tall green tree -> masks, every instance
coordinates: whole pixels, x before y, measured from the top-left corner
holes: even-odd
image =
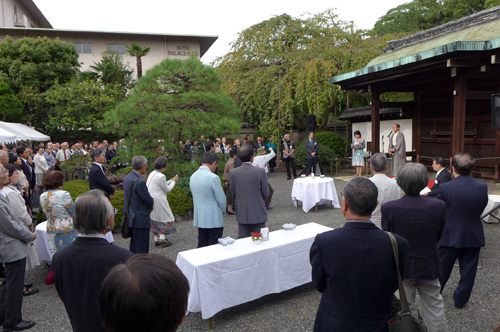
[[[257,24],[239,33],[237,39],[232,43],[230,52],[216,61],[217,69],[225,83],[224,89],[236,102],[242,110],[242,120],[258,124],[259,128],[265,136],[280,135],[294,127],[304,128],[306,114],[315,114],[320,127],[326,126],[331,113],[343,109],[345,102],[345,92],[340,90],[338,86],[328,83],[328,78],[363,67],[369,61],[381,53],[386,41],[395,37],[373,38],[368,31],[356,30],[352,23],[340,21],[332,9],[321,13],[301,18],[295,18],[285,14]]]
[[[48,119],[46,106],[44,102],[43,94],[55,84],[68,82],[75,77],[79,65],[77,52],[73,44],[47,38],[22,38],[15,41],[7,35],[0,43],[0,72],[3,73],[2,80],[10,86],[24,106],[21,121],[38,129],[44,131]]]
[[[105,123],[108,128],[121,136],[129,139],[128,148],[142,154],[147,154],[159,148],[166,148],[169,152],[178,147],[177,142],[186,137],[194,137],[203,133],[207,135],[220,135],[226,132],[236,132],[240,126],[239,115],[239,110],[233,100],[224,93],[221,87],[221,81],[214,68],[202,64],[197,58],[193,57],[185,60],[166,59],[148,71],[133,89],[129,97],[113,109],[105,113]]]
[[[49,134],[57,132],[64,131],[70,135],[82,131],[91,131],[95,133],[98,138],[104,131],[104,125],[103,118],[105,112],[115,107],[117,103],[125,99],[123,88],[120,84],[116,83],[105,84],[91,80],[83,80],[73,79],[71,82],[63,84],[57,84],[45,93],[45,99],[50,108],[48,115],[48,123],[47,128]]]
[[[129,64],[125,64],[122,55],[117,52],[109,49],[101,53],[102,57],[100,62],[94,63],[95,64],[89,67],[94,71],[94,75],[91,75],[95,80],[104,84],[118,84],[122,86],[125,92],[132,88],[135,83],[133,76],[133,71]],[[89,74],[87,73],[82,76],[87,79]]]
[[[21,117],[23,110],[23,105],[14,93],[10,86],[4,82],[0,82],[0,112],[3,116],[2,121],[6,121],[8,119],[12,121],[17,120]]]
[[[139,80],[142,76],[142,60],[141,58],[145,56],[149,53],[151,49],[150,47],[145,45],[143,46],[138,45],[138,44],[133,43],[129,46],[126,46],[126,50],[128,54],[134,57],[136,57],[137,73],[137,77]]]
[[[399,32],[412,33],[432,28],[445,23],[456,20],[489,8],[500,5],[500,0],[414,0],[391,9],[375,23],[374,30],[379,35],[383,35],[389,33],[397,33]]]

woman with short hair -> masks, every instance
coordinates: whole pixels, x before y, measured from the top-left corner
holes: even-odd
[[[49,171],[46,175],[43,184],[45,191],[40,197],[40,205],[47,218],[47,232],[49,245],[53,254],[58,250],[73,242],[77,235],[76,230],[74,229],[72,216],[73,210],[73,201],[68,191],[62,190],[64,183],[64,173],[60,171]]]
[[[356,167],[356,175],[354,176],[362,176],[362,171],[364,164],[364,155],[365,141],[362,137],[361,139],[361,134],[359,130],[354,131],[354,139],[351,145],[352,151],[352,165]]]
[[[146,184],[149,192],[154,200],[154,208],[150,215],[151,223],[151,228],[154,236],[155,246],[166,247],[170,246],[172,243],[165,236],[176,232],[175,220],[168,202],[166,194],[170,192],[174,187],[178,180],[178,176],[177,175],[168,181],[163,173],[166,169],[168,160],[166,157],[158,157],[155,161],[154,166],[155,170],[149,174]]]

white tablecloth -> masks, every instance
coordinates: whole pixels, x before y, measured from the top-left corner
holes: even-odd
[[[311,281],[311,266],[309,262],[309,250],[316,235],[332,229],[315,223],[309,223],[299,226],[293,231],[278,231],[270,232],[269,241],[264,241],[260,244],[253,244],[250,238],[239,239],[232,245],[226,247],[216,245],[185,251],[178,254],[176,263],[189,281],[190,289],[187,312],[201,312],[203,320],[212,317],[221,310],[257,299],[267,294],[283,292]]]
[[[36,226],[35,230],[38,237],[35,240],[35,244],[37,248],[40,261],[44,261],[51,265],[52,259],[52,253],[48,242],[47,231],[47,221],[44,221]],[[107,239],[110,243],[114,242],[113,236],[111,232],[105,234]]]
[[[327,177],[323,178],[317,177],[313,178],[309,177],[299,178],[294,180],[291,196],[295,206],[297,206],[297,201],[302,201],[302,210],[306,213],[317,204],[321,205],[328,201],[332,201],[332,205],[336,208],[340,208],[340,205],[334,183],[333,178]]]

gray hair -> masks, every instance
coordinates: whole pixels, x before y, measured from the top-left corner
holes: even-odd
[[[398,185],[406,194],[411,195],[419,195],[421,190],[427,186],[428,182],[428,175],[425,166],[419,163],[410,163],[405,164],[399,171],[396,179]]]
[[[134,156],[132,159],[131,165],[134,170],[139,170],[145,165],[147,165],[147,158],[141,155],[137,155],[139,156]]]
[[[371,181],[365,178],[354,178],[347,183],[344,188],[344,194],[345,198],[349,205],[350,210],[357,216],[370,216],[377,206],[378,190],[377,186]]]
[[[285,134],[283,137],[283,138],[290,137],[290,135],[289,134]]]
[[[468,153],[460,152],[455,154],[452,158],[452,165],[455,169],[456,173],[460,174],[461,175],[470,175],[475,165],[475,159]]]
[[[370,157],[370,164],[374,171],[377,172],[384,172],[386,168],[388,161],[387,157],[386,157],[385,153],[377,152]]]
[[[114,211],[112,205],[101,190],[95,189],[87,192],[81,195],[75,200],[74,207],[73,221],[75,229],[80,233],[85,234],[95,234],[100,233],[108,228],[108,224],[107,221],[110,216],[114,216]]]
[[[156,170],[160,170],[162,168],[166,167],[167,163],[168,163],[168,159],[165,157],[161,156],[157,158],[154,163],[154,167]]]
[[[91,150],[90,154],[92,162],[93,161],[95,161],[95,157],[96,158],[100,156],[105,153],[103,151],[98,149],[93,149],[95,150]]]

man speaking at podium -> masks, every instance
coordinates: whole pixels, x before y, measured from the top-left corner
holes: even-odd
[[[406,145],[404,136],[402,132],[400,132],[400,125],[396,123],[392,128],[393,132],[389,136],[389,148],[388,152],[393,155],[392,160],[392,175],[396,177],[399,170],[406,162]]]

